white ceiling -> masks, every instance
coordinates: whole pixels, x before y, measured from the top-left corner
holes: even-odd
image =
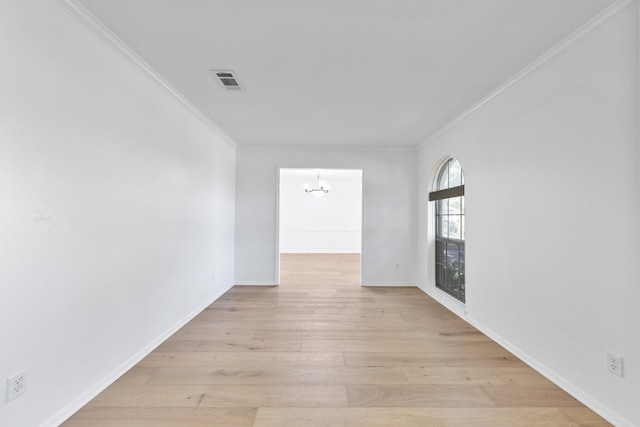
[[[540,56],[610,4],[612,0],[80,0],[83,5],[125,42],[197,107],[239,144],[297,144],[375,146],[415,146]],[[226,91],[210,74],[210,69],[227,69],[236,71],[245,91]]]

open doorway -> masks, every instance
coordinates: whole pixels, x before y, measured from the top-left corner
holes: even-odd
[[[328,283],[354,287],[361,285],[362,219],[362,170],[354,169],[298,169],[282,168],[279,172],[280,187],[279,192],[279,285],[300,287],[309,286],[316,288]]]

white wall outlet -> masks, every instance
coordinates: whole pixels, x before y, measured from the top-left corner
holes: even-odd
[[[25,370],[11,377],[7,378],[7,402],[12,400],[21,395],[25,393],[27,389],[27,371]]]
[[[607,370],[623,378],[623,358],[617,355],[611,353],[607,353]]]

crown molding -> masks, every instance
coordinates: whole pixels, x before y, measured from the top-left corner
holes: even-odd
[[[530,77],[549,64],[566,53],[573,47],[578,45],[598,33],[607,26],[633,10],[638,4],[639,0],[617,0],[601,12],[531,63],[452,120],[438,130],[417,146],[417,150],[425,147],[445,134],[462,121],[520,82]]]
[[[296,150],[352,150],[383,151],[416,151],[416,145],[398,145],[394,146],[386,145],[358,145],[354,144],[350,145],[340,144],[332,145],[334,144],[270,144],[239,144],[237,149],[244,150],[270,150],[274,148]]]
[[[55,3],[92,32],[103,42],[110,47],[137,69],[171,95],[222,138],[227,143],[234,148],[238,146],[236,142],[207,116],[195,106],[131,48],[96,17],[77,0],[53,0]]]

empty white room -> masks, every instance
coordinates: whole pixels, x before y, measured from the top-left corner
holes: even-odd
[[[162,0],[2,0],[0,12],[0,425],[10,427],[56,426],[543,426],[640,426],[640,310],[640,217],[639,0]]]

